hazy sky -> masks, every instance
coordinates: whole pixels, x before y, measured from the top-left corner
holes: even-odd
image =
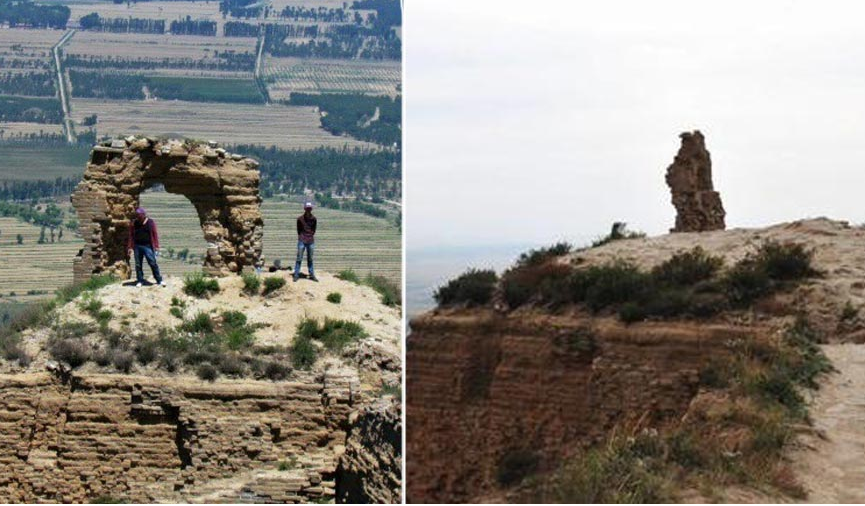
[[[727,227],[754,226],[819,215],[859,222],[865,221],[865,30],[858,2],[804,1],[607,1],[601,2],[408,0],[405,4],[405,65],[406,229],[408,250],[441,246],[547,243],[560,239],[582,241],[607,232],[613,220],[627,221],[630,227],[658,235],[673,225],[675,215],[663,175],[678,149],[681,130],[701,129],[712,156],[714,179],[727,211]]]

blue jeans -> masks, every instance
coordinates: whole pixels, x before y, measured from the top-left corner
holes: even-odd
[[[306,250],[307,256],[307,264],[310,277],[315,277],[313,263],[314,243],[306,244],[302,241],[298,241],[297,250],[297,256],[293,276],[296,280],[299,277],[304,250]]]
[[[151,246],[141,245],[134,245],[134,253],[136,270],[137,282],[142,283],[144,282],[143,264],[143,259],[146,259],[149,266],[157,283],[161,283],[162,279],[156,259],[155,253]]]

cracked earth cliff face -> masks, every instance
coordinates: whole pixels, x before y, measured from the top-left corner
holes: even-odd
[[[246,266],[255,266],[261,263],[263,224],[260,207],[258,162],[211,145],[177,140],[157,140],[149,138],[130,137],[106,142],[93,148],[83,179],[71,197],[79,218],[79,230],[86,244],[73,265],[75,281],[82,281],[95,274],[111,273],[122,279],[129,278],[130,272],[126,249],[126,237],[141,193],[155,184],[163,184],[167,192],[185,195],[195,207],[208,248],[204,259],[205,272],[220,275],[240,271]]]
[[[699,232],[725,229],[725,213],[719,193],[713,188],[711,159],[709,153],[706,149],[704,137],[699,131],[680,133],[681,146],[672,164],[667,168],[666,181],[672,193],[672,202],[677,212],[676,223],[671,232]]]

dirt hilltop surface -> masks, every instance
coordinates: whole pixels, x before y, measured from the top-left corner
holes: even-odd
[[[30,361],[3,360],[0,377],[0,498],[7,502],[278,502],[399,502],[401,497],[401,309],[383,305],[379,293],[321,271],[318,283],[303,278],[293,283],[290,272],[265,273],[262,278],[282,276],[287,284],[268,295],[245,295],[240,276],[216,278],[221,291],[203,299],[184,294],[184,279],[167,277],[167,287],[152,285],[139,288],[119,282],[84,293],[55,310],[46,324],[22,331],[20,344]],[[235,350],[224,346],[191,361],[195,351],[183,351],[168,368],[162,360],[172,352],[159,338],[167,333],[178,340],[191,331],[178,328],[203,313],[210,316],[216,333],[227,332],[222,312],[241,311],[254,331],[254,341]],[[310,341],[318,356],[308,368],[293,365],[293,345],[301,320],[340,319],[360,324],[364,333],[341,348],[331,349],[316,338]],[[91,356],[77,364],[57,358],[57,343],[80,343],[63,353],[65,357],[75,356],[69,350],[87,348]],[[110,317],[101,327],[86,305],[95,299]],[[213,380],[200,375],[201,366],[210,362],[219,372]],[[157,345],[152,357],[144,360],[140,347],[146,341]],[[330,293],[342,294],[339,304],[326,300]],[[117,357],[129,356],[125,371]],[[107,353],[114,359],[99,361],[99,353]],[[211,339],[205,334],[193,339]]]
[[[502,468],[525,453],[523,445],[529,445],[539,473],[548,472],[581,449],[604,442],[614,428],[634,418],[653,420],[658,427],[705,419],[706,413],[723,412],[731,401],[702,386],[700,375],[710,363],[730,353],[729,343],[753,340],[776,343],[802,314],[820,337],[820,347],[838,371],[818,378],[822,388],[804,393],[809,399],[811,427],[794,427],[797,443],[786,447],[780,470],[789,465],[796,476],[788,479],[812,502],[865,501],[863,456],[865,452],[865,410],[861,387],[865,381],[865,245],[865,228],[842,221],[812,218],[760,228],[743,228],[620,240],[599,247],[575,251],[555,261],[582,266],[625,260],[647,270],[699,245],[710,255],[723,257],[727,269],[769,241],[801,244],[813,252],[812,266],[819,274],[756,301],[751,308],[723,312],[707,320],[654,320],[625,324],[613,314],[593,314],[583,307],[566,307],[556,311],[527,305],[508,312],[492,307],[435,309],[412,320],[407,353],[407,424],[413,428],[407,435],[407,492],[409,502],[464,500],[500,502],[514,499],[514,490],[500,485]],[[734,485],[723,491],[725,499],[735,502],[790,501],[790,497]],[[679,499],[710,500],[700,490],[683,490]],[[574,337],[587,335],[593,340],[581,348]]]
[[[622,258],[646,269],[662,263],[676,253],[699,246],[713,255],[723,257],[728,267],[757,249],[765,240],[800,243],[814,251],[813,266],[822,274],[803,283],[790,293],[781,295],[774,303],[793,304],[795,309],[805,312],[813,323],[821,328],[832,342],[865,342],[865,326],[857,322],[841,322],[840,316],[845,305],[849,302],[855,308],[865,307],[865,228],[825,218],[814,218],[779,224],[764,228],[742,228],[694,233],[676,233],[652,237],[614,241],[603,246],[573,253],[562,260],[588,264],[597,264]]]

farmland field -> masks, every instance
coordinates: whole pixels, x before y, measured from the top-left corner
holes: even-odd
[[[90,146],[60,146],[38,147],[0,144],[0,158],[3,162],[0,166],[0,181],[7,180],[52,180],[58,177],[78,177],[82,175],[89,156]]]
[[[37,134],[51,134],[62,135],[63,131],[62,126],[58,124],[48,124],[17,122],[0,122],[0,139],[9,139],[20,135]],[[0,168],[1,173],[3,168]]]
[[[153,94],[163,99],[193,100],[203,102],[263,103],[264,100],[254,81],[250,79],[202,78],[156,76],[149,78],[148,84]]]
[[[376,62],[341,60],[315,60],[295,58],[278,58],[269,56],[265,59],[263,75],[272,99],[288,99],[291,92],[320,93],[359,93],[396,96],[401,80],[401,67],[399,62]]]
[[[0,29],[0,58],[2,58],[2,72],[24,68],[28,70],[39,69],[47,69],[51,68],[50,53],[51,47],[57,43],[64,34],[63,30],[39,29]]]
[[[21,301],[37,298],[44,295],[29,295],[25,293],[32,290],[53,292],[56,288],[72,282],[72,260],[83,245],[83,241],[73,236],[71,232],[65,230],[63,241],[50,244],[37,244],[40,233],[40,227],[22,222],[16,219],[0,217],[0,292],[7,301],[11,291],[16,293],[14,300]],[[21,246],[16,243],[16,234],[22,234],[24,241]]]
[[[72,116],[77,122],[92,114],[98,114],[97,131],[99,135],[127,135],[132,134],[155,135],[174,135],[218,141],[228,144],[249,144],[272,145],[286,149],[301,148],[357,146],[370,148],[375,145],[347,137],[335,136],[321,129],[319,116],[313,107],[301,106],[207,103],[160,100],[135,101],[86,99],[72,98]]]
[[[401,265],[401,242],[399,230],[388,221],[350,212],[319,208],[314,212],[319,219],[320,229],[316,236],[316,267],[333,273],[350,267],[361,274],[371,273],[383,275],[396,282],[400,281]],[[199,220],[190,202],[184,196],[158,192],[150,192],[142,195],[141,204],[159,225],[160,240],[163,251],[172,246],[176,251],[187,247],[192,254],[200,255],[206,250],[206,244],[200,230]],[[302,213],[298,201],[289,202],[270,199],[264,201],[262,210],[265,224],[264,233],[264,255],[268,264],[279,258],[283,265],[293,264],[296,250],[295,218]],[[176,274],[199,268],[198,263],[190,264],[174,260],[162,259],[167,273]]]
[[[355,213],[320,208],[315,211],[320,223],[316,239],[316,269],[334,273],[350,267],[363,276],[369,272],[382,275],[399,284],[401,273],[401,236],[399,230],[388,221]],[[27,290],[52,291],[72,281],[72,260],[84,243],[66,230],[63,241],[50,244],[36,244],[41,228],[12,218],[0,218],[0,294],[4,300],[25,301],[45,295],[26,295]],[[149,192],[142,195],[141,203],[158,224],[163,255],[160,260],[160,268],[168,275],[177,276],[200,268],[200,258],[206,248],[197,216],[191,203],[184,196],[158,192]],[[268,265],[278,258],[285,267],[293,264],[296,248],[295,218],[301,213],[297,201],[265,200],[263,206],[264,222],[264,255]],[[177,251],[186,248],[197,257],[195,263],[166,258],[168,247]],[[20,233],[25,243],[17,246],[15,236]],[[16,292],[16,297],[9,298],[10,292]],[[145,265],[145,274],[150,277],[149,270]]]
[[[161,19],[169,21],[183,18],[187,15],[194,13],[195,19],[207,19],[213,21],[217,21],[222,19],[219,9],[219,1],[159,1],[124,3],[102,2],[76,2],[67,4],[71,9],[70,25],[77,25],[81,17],[96,11],[102,18],[130,18]]]
[[[65,56],[100,57],[110,57],[114,59],[131,58],[169,58],[173,59],[214,60],[214,52],[232,51],[236,53],[254,54],[256,42],[255,38],[224,38],[190,35],[118,33],[78,31],[64,47]]]

